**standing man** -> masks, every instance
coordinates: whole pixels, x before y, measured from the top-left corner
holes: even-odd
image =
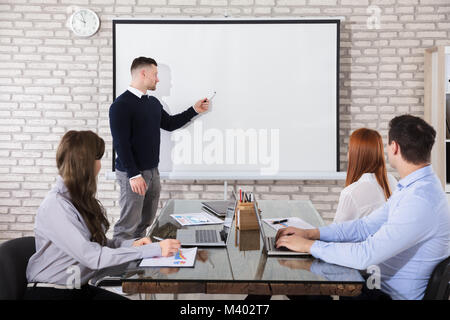
[[[195,116],[208,110],[209,102],[206,98],[197,101],[194,106],[181,113],[171,116],[165,111],[157,98],[147,95],[147,90],[156,90],[156,85],[159,81],[157,63],[153,58],[139,57],[132,62],[131,69],[132,80],[128,89],[115,100],[109,109],[110,125],[114,148],[117,154],[116,161],[116,179],[120,187],[120,196],[119,203],[121,208],[120,217],[114,227],[114,238],[126,239],[139,238],[145,236],[146,229],[150,226],[156,215],[161,188],[158,168],[160,148],[160,128],[171,132],[185,125]]]

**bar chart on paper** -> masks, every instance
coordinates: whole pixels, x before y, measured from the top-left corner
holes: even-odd
[[[193,267],[195,263],[197,251],[197,247],[193,248],[184,248],[179,250],[175,255],[168,257],[159,257],[147,258],[142,260],[139,266],[142,267]]]

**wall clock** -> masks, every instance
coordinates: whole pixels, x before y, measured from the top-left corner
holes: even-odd
[[[81,37],[90,37],[98,31],[100,25],[100,21],[98,15],[94,11],[87,9],[80,9],[75,12],[71,16],[69,25],[74,34]]]

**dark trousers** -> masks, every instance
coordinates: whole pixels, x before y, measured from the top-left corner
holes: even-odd
[[[89,285],[85,285],[78,289],[62,289],[39,287],[28,287],[25,293],[24,299],[27,300],[129,300],[122,296],[100,288],[93,286]]]

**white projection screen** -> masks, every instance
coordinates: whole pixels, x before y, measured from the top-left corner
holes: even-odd
[[[157,61],[159,82],[155,91],[148,92],[157,97],[167,112],[172,115],[183,111],[200,99],[216,93],[207,112],[196,117],[184,127],[172,132],[161,131],[161,146],[159,169],[163,178],[184,179],[286,179],[327,178],[338,175],[339,167],[338,109],[339,99],[339,20],[330,19],[318,20],[259,20],[228,19],[224,20],[171,20],[113,19],[113,89],[114,99],[126,90],[131,81],[130,68],[133,59],[140,56],[151,57]]]

